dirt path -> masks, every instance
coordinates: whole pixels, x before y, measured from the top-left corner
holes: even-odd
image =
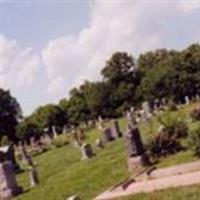
[[[200,171],[196,172],[188,173],[187,174],[175,175],[167,177],[139,182],[132,183],[124,190],[123,191],[120,187],[115,189],[116,190],[109,191],[109,190],[95,198],[95,200],[104,200],[115,199],[115,198],[127,196],[142,192],[144,193],[153,192],[158,190],[165,189],[173,187],[190,186],[188,185],[200,184]]]

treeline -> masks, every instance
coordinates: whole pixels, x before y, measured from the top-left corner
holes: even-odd
[[[48,105],[40,107],[32,114],[24,119],[16,126],[19,121],[20,115],[20,107],[16,100],[10,97],[12,103],[8,103],[3,97],[7,91],[0,90],[0,118],[1,122],[0,129],[0,135],[8,135],[9,139],[24,138],[28,138],[32,136],[40,136],[47,128],[50,132],[53,125],[58,131],[62,130],[63,126],[78,126],[81,122],[86,124],[92,120],[96,120],[100,115],[104,118],[113,118],[121,116],[123,112],[132,106],[139,106],[143,100],[147,100],[151,101],[165,97],[165,98],[172,99],[177,102],[183,102],[186,95],[192,97],[200,93],[200,44],[193,44],[181,51],[161,49],[154,51],[150,51],[140,55],[137,60],[131,55],[125,52],[117,52],[112,55],[110,59],[106,62],[104,67],[101,72],[102,77],[102,81],[96,82],[87,81],[79,87],[71,90],[68,98],[61,99],[58,105]],[[4,104],[12,105],[16,107],[16,111],[11,111],[11,115],[15,115],[16,121],[10,122],[5,113],[10,112],[8,108]],[[13,128],[10,127],[13,123]],[[8,128],[8,123],[10,128]]]

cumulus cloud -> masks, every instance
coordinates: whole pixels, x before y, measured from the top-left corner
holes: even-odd
[[[55,85],[55,80],[62,75],[62,84],[67,85],[69,89],[81,83],[86,79],[94,80],[100,78],[100,71],[104,65],[106,60],[116,51],[126,51],[136,56],[143,51],[144,51],[165,46],[169,32],[168,19],[169,18],[178,14],[182,14],[186,12],[190,12],[200,7],[199,1],[159,1],[135,1],[131,0],[121,1],[101,1],[97,0],[91,2],[90,6],[91,10],[90,19],[88,26],[81,30],[78,36],[67,35],[50,41],[46,48],[43,49],[42,54],[43,59],[46,66],[50,82],[49,89],[52,95]],[[56,90],[55,94],[59,94]],[[65,90],[63,94],[67,94]]]
[[[62,81],[62,83],[69,86],[69,88],[81,83],[86,79],[98,79],[100,76],[100,71],[104,65],[106,60],[116,51],[126,51],[137,54],[143,50],[151,49],[162,45],[162,30],[163,24],[161,19],[165,17],[170,7],[169,3],[159,3],[155,6],[149,3],[138,3],[140,2],[129,0],[131,1],[115,1],[117,2],[94,1],[91,5],[91,11],[90,20],[88,26],[82,30],[77,37],[67,35],[63,37],[50,41],[46,48],[42,52],[42,56],[48,72],[49,79],[51,83],[49,86],[49,91],[53,91],[52,86],[54,86],[55,77],[62,75],[65,81]],[[154,19],[158,16],[158,20]],[[176,11],[173,10],[171,13]]]
[[[1,80],[0,85],[4,88],[15,89],[23,86],[24,87],[29,87],[34,81],[36,77],[37,71],[38,73],[40,63],[40,59],[38,55],[33,53],[33,51],[30,47],[24,48],[23,48],[18,44],[16,40],[9,39],[2,35],[0,35],[0,42],[1,46],[0,51],[0,59],[1,71],[0,76]]]
[[[187,15],[200,8],[200,4],[199,0],[183,1],[184,0],[170,1],[135,1],[131,0],[121,1],[107,1],[95,0],[90,2],[90,17],[87,26],[81,30],[77,36],[73,35],[64,35],[58,38],[51,39],[39,54],[35,54],[30,47],[23,48],[17,41],[5,37],[1,35],[0,40],[1,48],[0,52],[1,68],[1,80],[0,84],[7,88],[15,88],[23,86],[31,86],[36,81],[45,83],[46,90],[41,92],[45,93],[47,99],[54,101],[64,97],[71,88],[80,84],[87,79],[92,80],[96,80],[100,78],[100,70],[105,66],[105,61],[109,59],[114,52],[119,51],[125,51],[132,54],[137,57],[142,52],[156,48],[169,47],[176,47],[174,44],[178,41],[183,42],[179,34],[184,37],[183,32],[188,32],[190,24],[184,24],[180,29],[179,24],[173,24],[177,17]],[[37,73],[41,73],[45,80],[38,81]],[[183,27],[187,27],[181,32]],[[44,70],[40,69],[44,66]],[[67,27],[67,24],[62,25]],[[41,64],[40,55],[42,59]]]

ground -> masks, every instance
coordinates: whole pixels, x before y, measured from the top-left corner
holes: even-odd
[[[29,188],[28,172],[26,171],[17,177],[19,184],[24,187],[25,193],[15,198],[17,200],[33,200],[37,199],[42,200],[63,200],[71,195],[75,194],[79,195],[82,199],[91,199],[111,186],[129,177],[129,173],[127,172],[125,148],[124,146],[123,139],[119,139],[106,145],[105,149],[101,150],[95,149],[96,156],[89,160],[81,161],[81,157],[80,150],[69,145],[50,150],[40,155],[34,157],[34,161],[36,162],[40,180],[40,184],[36,187],[32,189]],[[126,200],[158,200],[167,198],[167,200],[176,199],[187,200],[185,199],[200,200],[200,186],[191,186],[193,187],[188,187],[176,189],[170,189],[149,194],[142,194],[123,199]],[[163,167],[198,159],[191,150],[186,151],[161,159],[157,166],[159,167]],[[154,119],[149,123],[141,123],[140,128],[144,141],[146,141],[149,135],[157,129],[159,125],[156,119]],[[93,144],[96,138],[100,137],[100,130],[94,129],[87,133],[87,140]],[[189,112],[195,105],[188,107],[181,108],[181,114],[186,119],[188,118]],[[125,128],[126,124],[124,119],[120,119],[120,123],[121,127]],[[190,129],[195,129],[198,125],[198,123],[190,123]],[[180,113],[174,112],[170,115],[176,116],[180,115]]]

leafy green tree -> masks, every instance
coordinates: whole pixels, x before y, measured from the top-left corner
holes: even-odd
[[[21,118],[22,114],[21,109],[19,104],[15,98],[11,96],[10,92],[0,88],[0,137],[5,136],[6,136],[11,140],[15,142],[17,140],[16,133],[16,126]]]

